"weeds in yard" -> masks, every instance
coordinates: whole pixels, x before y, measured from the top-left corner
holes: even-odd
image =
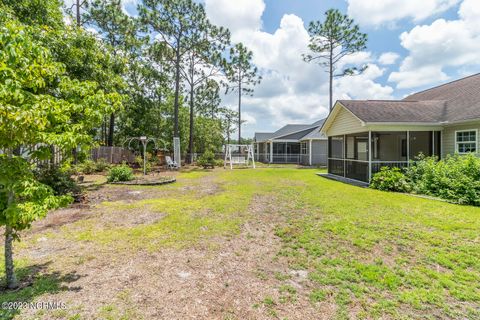
[[[453,318],[480,319],[480,208],[461,206],[398,194],[387,193],[355,187],[315,176],[315,170],[279,169],[231,170],[209,172],[195,171],[180,174],[176,184],[162,187],[163,195],[152,199],[106,202],[99,206],[103,213],[64,226],[54,233],[48,234],[48,239],[60,237],[86,245],[116,252],[123,250],[141,250],[158,251],[165,247],[185,248],[201,244],[210,249],[209,240],[224,237],[234,240],[244,222],[252,218],[251,207],[257,197],[274,195],[277,203],[272,218],[281,217],[273,235],[281,242],[281,248],[273,261],[282,265],[283,272],[275,272],[260,266],[248,273],[262,283],[278,282],[270,289],[279,291],[273,296],[257,296],[254,309],[265,310],[270,317],[278,317],[288,304],[304,299],[316,308],[333,303],[334,319],[429,318],[448,319]],[[2,295],[0,302],[22,299],[30,301],[43,294],[60,291],[68,280],[61,275],[53,276],[46,273],[33,279],[34,284],[15,293]],[[134,309],[121,310],[110,304],[96,310],[100,318],[138,317]],[[140,215],[146,212],[156,218],[142,223],[128,224],[117,223],[130,215]],[[27,278],[29,262],[17,267],[19,278]],[[212,185],[203,186],[204,179],[214,179],[215,190],[207,190]],[[120,294],[117,298],[128,306],[128,292]],[[290,274],[287,269],[302,270],[302,276]],[[88,262],[89,256],[76,259],[78,263]],[[239,255],[248,252],[241,247]],[[247,235],[247,240],[257,240]]]

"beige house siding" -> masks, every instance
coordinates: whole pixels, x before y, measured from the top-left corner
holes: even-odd
[[[363,126],[361,121],[357,118],[350,112],[343,107],[341,107],[333,122],[327,132],[326,132],[328,136],[333,136],[354,133],[366,131],[366,128]]]
[[[472,124],[467,124],[447,126],[444,129],[442,133],[442,158],[449,154],[454,154],[456,150],[455,143],[455,131],[468,130],[478,130],[477,137],[477,153],[479,153],[478,150],[480,147],[480,121]]]

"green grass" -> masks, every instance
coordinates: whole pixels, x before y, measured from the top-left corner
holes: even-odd
[[[348,310],[361,304],[362,308],[356,318],[380,318],[386,315],[396,318],[459,318],[463,317],[480,318],[480,245],[478,241],[480,228],[480,208],[461,206],[404,195],[359,188],[313,176],[311,171],[299,170],[291,174],[293,179],[305,182],[304,187],[285,187],[281,193],[288,208],[284,213],[288,218],[288,224],[278,226],[275,234],[283,240],[283,247],[279,255],[286,258],[293,269],[306,269],[310,271],[309,277],[315,286],[310,295],[311,301],[323,301],[331,293],[338,308],[337,318],[349,318]]]
[[[248,208],[254,195],[267,194],[273,190],[275,182],[264,178],[252,183],[251,175],[241,175],[228,171],[220,171],[215,178],[220,189],[212,194],[199,195],[197,191],[172,192],[159,199],[150,199],[127,203],[122,201],[110,202],[105,202],[101,205],[107,210],[114,212],[122,210],[130,210],[134,215],[143,210],[159,213],[159,222],[123,227],[98,224],[96,220],[83,220],[64,228],[65,233],[75,240],[92,242],[109,246],[115,243],[115,249],[133,249],[146,248],[152,251],[168,246],[179,248],[191,245],[216,236],[227,236],[231,237],[238,233],[241,225],[249,216]],[[169,185],[168,188],[178,188],[199,183],[199,179],[213,173],[202,171],[191,171],[181,174],[178,179],[179,185]],[[231,179],[232,174],[237,177]]]
[[[195,245],[216,237],[235,237],[244,222],[253,217],[248,207],[260,196],[274,197],[276,204],[275,214],[283,216],[271,237],[278,237],[283,244],[276,257],[291,269],[308,271],[308,285],[301,293],[287,283],[291,277],[288,273],[271,273],[267,270],[250,270],[262,280],[269,276],[283,284],[278,287],[279,298],[265,297],[259,301],[273,317],[284,303],[295,303],[303,293],[312,304],[331,303],[336,305],[336,319],[348,318],[369,319],[394,318],[442,319],[453,318],[480,319],[480,208],[455,205],[443,202],[355,187],[315,176],[318,170],[286,168],[260,168],[236,170],[194,171],[179,174],[177,183],[158,190],[167,190],[161,198],[144,200],[129,203],[121,201],[104,203],[101,208],[113,214],[119,211],[128,211],[135,214],[144,209],[157,213],[162,218],[155,222],[133,226],[103,225],[97,218],[82,220],[64,227],[55,236],[120,250],[136,249],[160,250],[164,247],[180,248]],[[44,293],[60,291],[64,279],[48,274],[35,278],[34,285],[19,292],[3,295],[0,301],[31,300]],[[218,189],[210,193],[187,188],[192,185],[201,186],[204,178],[213,179]],[[108,306],[98,309],[99,316],[118,318],[126,315]],[[21,261],[16,273],[32,273],[23,267],[29,264]]]

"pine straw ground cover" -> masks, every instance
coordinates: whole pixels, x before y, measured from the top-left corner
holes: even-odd
[[[335,319],[480,319],[480,209],[409,196],[355,187],[315,176],[316,170],[290,168],[195,171],[178,173],[176,184],[152,187],[99,185],[89,191],[90,205],[57,210],[35,225],[15,247],[17,273],[24,286],[19,291],[0,293],[0,301],[62,301],[67,309],[2,311],[1,318],[30,319]]]

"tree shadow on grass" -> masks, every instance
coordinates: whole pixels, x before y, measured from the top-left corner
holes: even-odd
[[[16,269],[16,273],[19,284],[19,288],[12,290],[5,289],[5,276],[0,277],[0,281],[2,285],[0,288],[0,319],[12,319],[17,315],[21,313],[23,309],[10,309],[9,302],[21,302],[26,303],[33,302],[35,298],[45,294],[57,293],[63,291],[80,291],[82,288],[78,286],[68,286],[68,284],[77,281],[81,276],[74,272],[63,274],[60,272],[47,272],[48,267],[52,262],[48,262],[43,264],[38,264]],[[55,301],[40,301],[46,303]],[[56,301],[63,302],[65,301]]]

